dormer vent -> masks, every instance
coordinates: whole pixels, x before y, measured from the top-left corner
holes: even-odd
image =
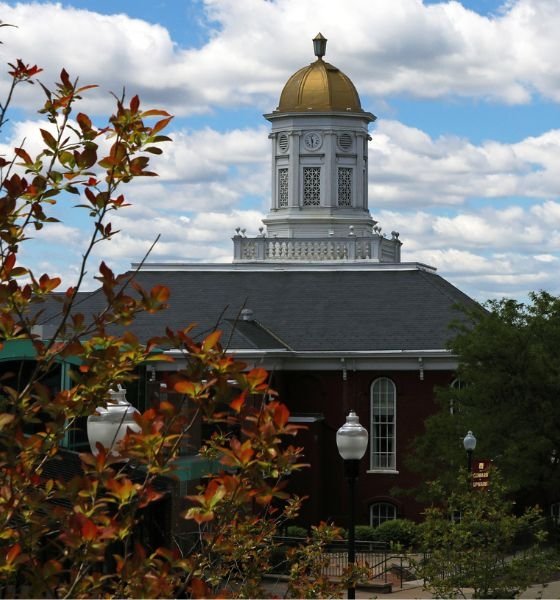
[[[252,322],[255,320],[254,316],[254,312],[252,309],[248,308],[243,308],[241,311],[240,315],[240,319],[243,321]]]

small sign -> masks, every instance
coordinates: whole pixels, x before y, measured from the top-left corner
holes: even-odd
[[[488,489],[490,481],[489,475],[490,475],[491,460],[485,459],[474,461],[472,468],[472,472],[471,476],[472,480],[472,487],[480,489]]]

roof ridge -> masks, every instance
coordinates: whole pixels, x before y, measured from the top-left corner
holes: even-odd
[[[451,294],[448,288],[450,286],[463,297],[463,299],[469,303],[477,302],[471,298],[455,286],[436,273],[429,273],[426,271],[418,269],[418,271],[423,278],[433,287],[443,294],[455,304],[459,301]],[[437,283],[434,278],[435,277],[437,278]]]
[[[276,340],[280,343],[287,349],[293,352],[295,351],[291,346],[271,330],[259,321],[255,319],[255,323],[263,329]]]

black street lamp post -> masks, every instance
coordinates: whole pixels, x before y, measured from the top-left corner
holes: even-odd
[[[472,431],[468,431],[468,432],[463,441],[463,445],[466,451],[467,455],[467,468],[469,474],[472,470],[472,458],[473,452],[476,447],[477,442],[476,438],[473,434]]]
[[[345,477],[349,480],[349,520],[348,543],[348,563],[349,567],[355,565],[355,484],[359,471],[359,462],[364,455],[368,444],[368,434],[365,428],[359,422],[359,418],[354,411],[350,411],[346,419],[346,423],[337,431],[336,438],[339,453],[344,462]],[[350,599],[355,599],[355,587],[351,584],[348,589],[347,597]]]

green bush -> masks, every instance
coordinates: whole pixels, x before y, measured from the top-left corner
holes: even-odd
[[[406,519],[395,519],[382,522],[375,530],[373,540],[393,544],[397,544],[405,548],[409,548],[415,543],[417,526],[413,521]]]
[[[286,528],[286,535],[289,537],[301,537],[306,538],[308,535],[308,531],[306,528],[299,526],[295,525],[291,525]]]
[[[372,541],[376,540],[375,536],[376,528],[366,525],[357,525],[355,528],[355,539],[362,541]],[[347,532],[346,535],[347,538]]]

